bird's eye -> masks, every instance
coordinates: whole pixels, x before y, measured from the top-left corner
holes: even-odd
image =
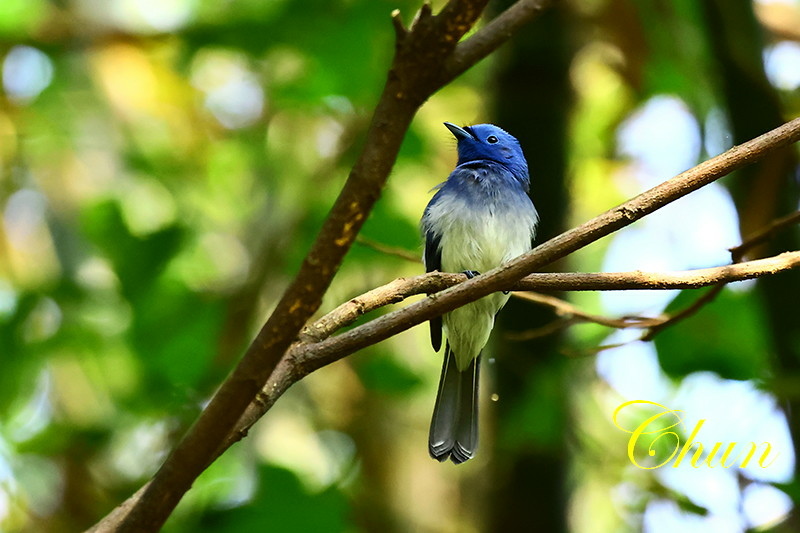
[[[487,138],[487,142],[491,144],[494,144],[500,141],[498,139],[497,137],[492,135]]]

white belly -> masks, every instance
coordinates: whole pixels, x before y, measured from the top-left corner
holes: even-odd
[[[531,242],[530,226],[522,221],[508,215],[502,216],[492,214],[485,216],[472,216],[460,219],[455,218],[451,221],[447,232],[441,235],[441,262],[443,271],[458,272],[466,270],[488,271],[530,250]]]
[[[445,224],[441,236],[441,265],[444,272],[456,272],[472,270],[484,273],[530,250],[533,228],[536,222],[536,214],[532,207],[530,213],[519,214],[519,210],[514,210],[514,215],[488,207],[472,209],[462,206],[446,205],[450,202],[458,202],[458,199],[449,199],[436,206],[440,208],[439,213],[431,213]],[[495,293],[444,315],[443,320],[444,329],[460,370],[465,370],[472,359],[476,358],[488,341],[494,322],[495,315],[505,304],[510,296],[499,293]]]

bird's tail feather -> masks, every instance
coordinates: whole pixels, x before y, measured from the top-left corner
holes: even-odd
[[[459,464],[473,457],[478,445],[478,403],[480,356],[474,359],[465,371],[459,371],[453,354],[448,343],[446,347],[439,387],[432,419],[429,438],[429,453],[435,460],[444,461],[450,458],[453,463]]]

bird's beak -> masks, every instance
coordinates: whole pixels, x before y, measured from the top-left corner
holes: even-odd
[[[453,124],[448,122],[444,122],[444,124],[459,141],[463,139],[473,139],[473,136],[469,132],[462,128]]]

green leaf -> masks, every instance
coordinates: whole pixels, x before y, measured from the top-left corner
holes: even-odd
[[[192,531],[201,532],[205,531],[217,533],[225,531],[238,532],[261,531],[278,531],[284,533],[332,532],[349,530],[346,518],[348,507],[344,494],[332,487],[317,493],[311,492],[302,485],[298,477],[290,470],[273,466],[263,466],[260,471],[260,483],[256,498],[245,506],[229,510],[207,512],[197,527],[192,527]]]
[[[206,379],[214,358],[218,351],[218,337],[225,315],[223,303],[194,293],[175,282],[164,280],[145,297],[137,301],[134,311],[134,320],[131,333],[133,344],[148,373],[147,382],[151,393],[159,396],[186,389],[188,395]],[[174,401],[185,401],[184,397],[176,397]]]
[[[150,287],[168,263],[178,251],[184,234],[183,228],[173,225],[143,237],[133,235],[124,221],[120,205],[115,200],[106,200],[85,209],[82,213],[82,227],[85,234],[109,259],[122,285],[124,295],[132,301]]]
[[[563,396],[563,376],[564,368],[561,361],[556,361],[546,365],[544,363],[537,372],[531,375],[535,378],[527,383],[521,397],[514,403],[501,427],[502,437],[497,439],[505,449],[512,449],[523,446],[534,446],[551,449],[559,446],[563,438],[565,421],[567,418],[562,400]],[[503,391],[499,391],[499,402],[503,401]]]
[[[387,354],[370,354],[369,356],[358,358],[358,362],[354,367],[363,384],[370,390],[388,395],[399,396],[407,395],[415,391],[424,381],[407,367],[398,363],[393,357]]]
[[[662,368],[670,375],[680,377],[699,371],[712,371],[727,379],[741,380],[765,377],[768,367],[769,348],[766,335],[763,314],[760,303],[752,292],[736,292],[726,289],[711,303],[702,308],[698,313],[675,325],[666,329],[654,338]],[[683,291],[667,308],[667,313],[673,313],[688,306],[700,296],[699,291]]]
[[[14,312],[4,317],[0,317],[0,365],[3,369],[0,373],[0,411],[3,415],[3,420],[8,418],[10,406],[21,396],[26,397],[34,385],[41,361],[32,350],[29,350],[27,344],[23,338],[24,325],[36,308],[39,298],[36,294],[28,293],[23,293],[18,295]]]

